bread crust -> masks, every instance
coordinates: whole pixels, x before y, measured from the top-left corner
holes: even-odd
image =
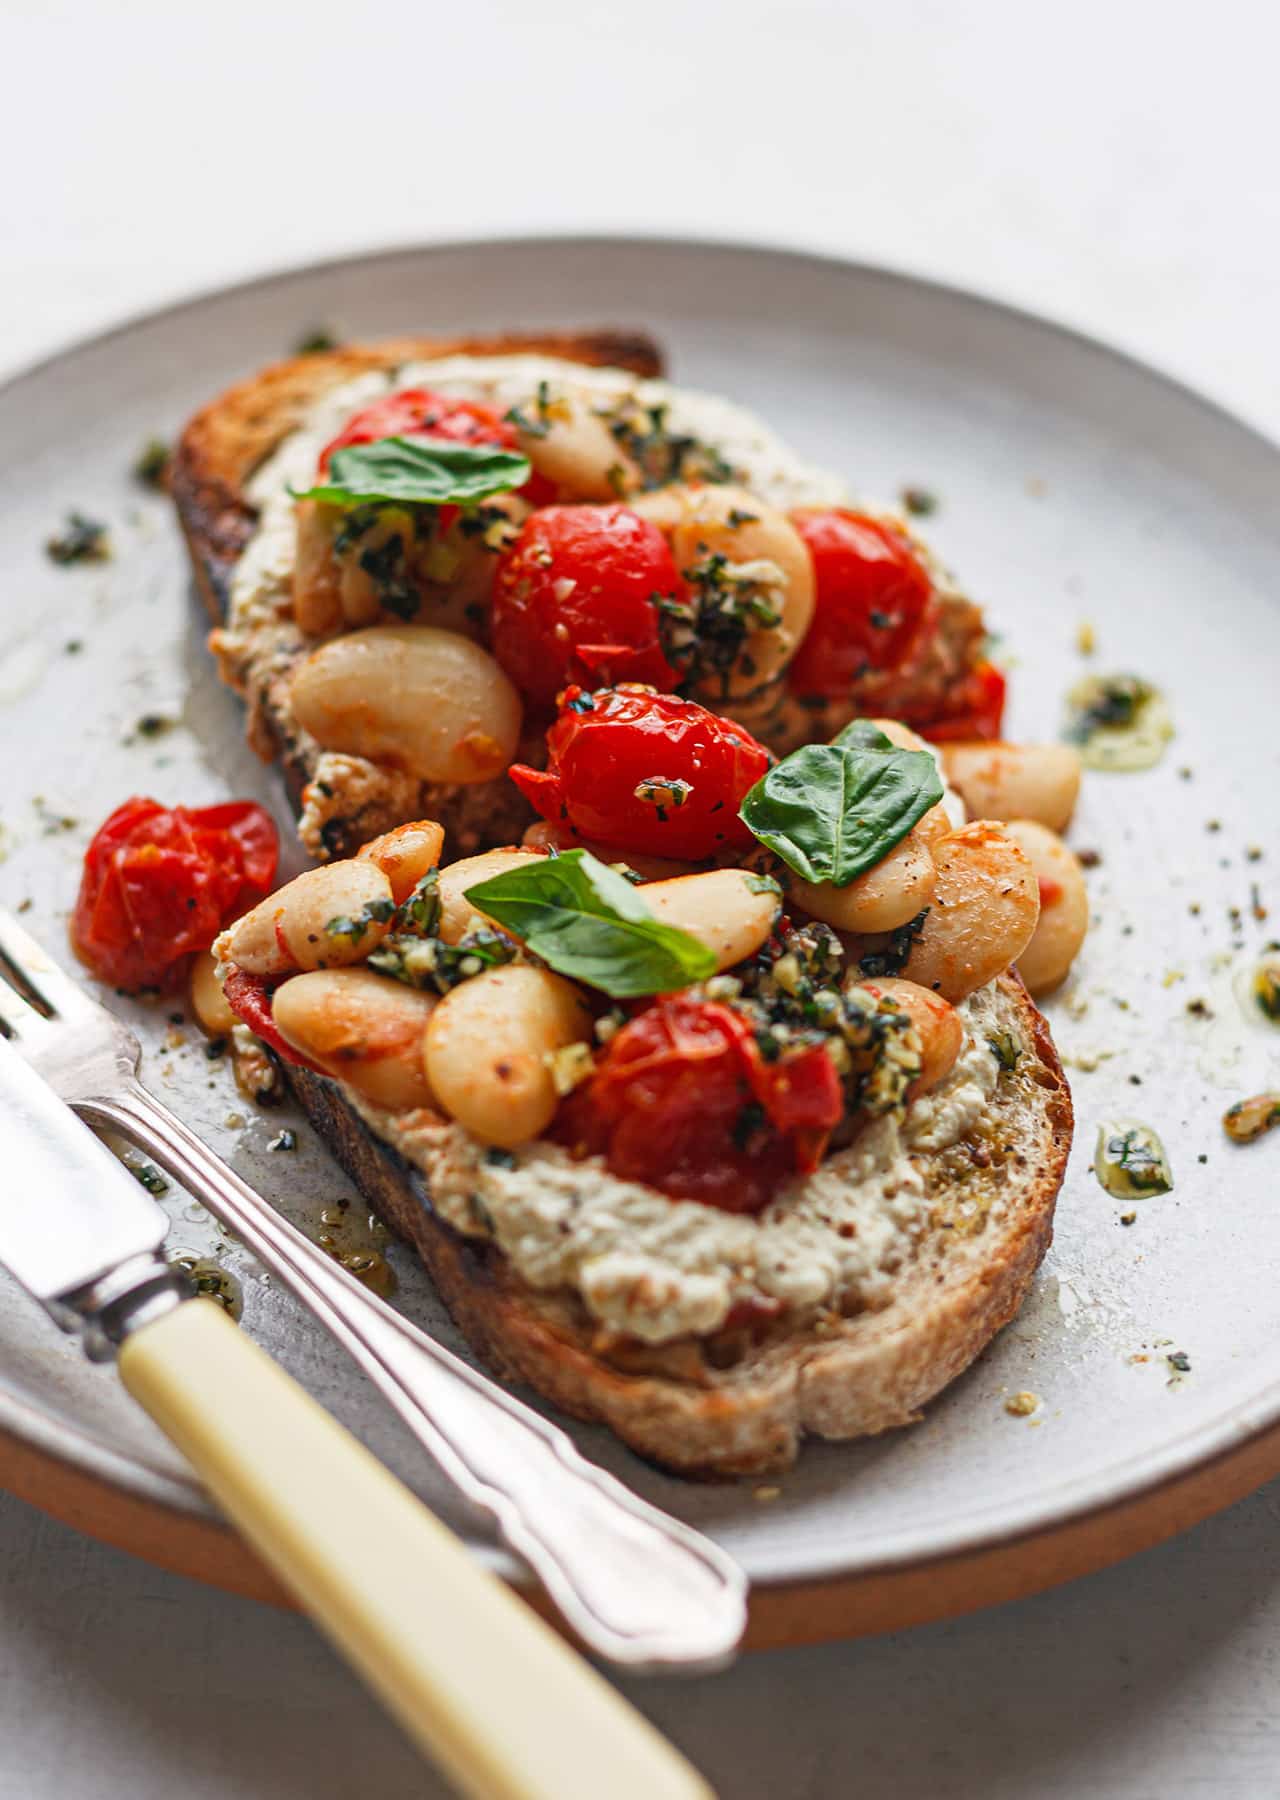
[[[665,361],[656,343],[641,332],[602,329],[572,332],[513,333],[445,338],[409,337],[295,357],[269,367],[210,402],[188,422],[174,450],[167,476],[201,600],[215,628],[227,620],[233,571],[254,530],[257,514],[245,491],[254,469],[296,428],[326,391],[360,374],[410,361],[454,355],[542,354],[590,366],[619,367],[645,378],[662,375]],[[308,845],[318,856],[349,856],[371,837],[411,816],[432,816],[446,825],[453,854],[507,839],[516,841],[534,813],[504,777],[464,787],[426,785],[393,817],[383,808],[358,809],[327,822],[320,840]],[[266,760],[281,763],[293,808],[301,811],[303,791],[315,774],[320,748],[296,726],[288,700],[288,676],[301,653],[294,644],[272,661],[269,673],[249,695],[251,743]],[[543,738],[537,731],[519,754],[540,753]]]
[[[964,1370],[1017,1311],[1051,1240],[1054,1208],[1072,1138],[1071,1096],[1045,1021],[1011,972],[999,984],[1016,1014],[1024,1055],[996,1110],[1017,1147],[1004,1169],[998,1221],[967,1234],[946,1218],[952,1195],[944,1176],[932,1187],[936,1216],[887,1308],[843,1318],[828,1316],[781,1327],[720,1368],[691,1340],[626,1367],[571,1293],[532,1290],[491,1242],[461,1236],[432,1211],[422,1176],[371,1132],[334,1082],[291,1067],[287,1076],[313,1124],[375,1211],[419,1252],[451,1314],[475,1350],[503,1378],[524,1383],[577,1418],[604,1423],[642,1456],[683,1474],[704,1478],[775,1473],[792,1464],[805,1434],[844,1440],[874,1434],[918,1420],[922,1407]]]

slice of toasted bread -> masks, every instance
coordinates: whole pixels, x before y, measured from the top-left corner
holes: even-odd
[[[1070,1093],[1045,1022],[1014,974],[998,980],[1002,1025],[1022,1049],[1015,1068],[1002,1075],[988,1114],[959,1145],[917,1159],[926,1174],[931,1202],[930,1222],[886,1307],[845,1317],[829,1314],[779,1326],[757,1339],[743,1331],[645,1349],[608,1340],[571,1291],[531,1289],[490,1242],[460,1236],[433,1212],[422,1176],[369,1130],[336,1083],[295,1068],[288,1075],[312,1122],[372,1206],[422,1257],[454,1318],[476,1350],[504,1377],[523,1382],[579,1418],[604,1422],[641,1455],[682,1473],[703,1477],[775,1472],[793,1463],[804,1434],[846,1440],[914,1422],[922,1406],[964,1370],[1017,1310],[1051,1239],[1054,1208],[1072,1138]]]
[[[449,338],[407,338],[295,357],[272,366],[219,396],[189,420],[175,448],[168,477],[202,601],[216,627],[227,619],[233,570],[253,531],[257,515],[245,492],[249,478],[328,390],[364,372],[449,355],[543,354],[591,366],[619,367],[646,378],[663,374],[663,356],[654,341],[639,332],[601,330],[558,333],[517,333]],[[330,812],[307,845],[316,855],[352,855],[362,842],[408,817],[431,816],[447,825],[452,854],[463,854],[482,843],[516,841],[534,814],[505,777],[464,787],[403,784],[414,792],[360,798],[356,782],[354,799],[341,810]],[[315,773],[320,748],[296,725],[288,702],[289,674],[301,651],[297,640],[282,632],[279,652],[266,660],[249,694],[251,742],[267,760],[280,760],[295,807]],[[537,753],[542,742],[540,733],[520,754]]]

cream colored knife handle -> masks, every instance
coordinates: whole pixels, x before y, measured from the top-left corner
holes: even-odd
[[[185,1454],[230,1518],[415,1739],[465,1794],[486,1800],[705,1800],[711,1789],[671,1745],[523,1603],[483,1568],[420,1502],[207,1299],[184,1303],[124,1339],[118,1365],[127,1389]]]

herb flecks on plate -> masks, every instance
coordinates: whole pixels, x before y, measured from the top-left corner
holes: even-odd
[[[45,549],[50,560],[62,567],[85,562],[104,562],[111,559],[112,549],[108,527],[104,524],[74,509],[68,514],[64,531],[46,540]]]

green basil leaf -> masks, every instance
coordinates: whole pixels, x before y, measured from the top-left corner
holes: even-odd
[[[525,456],[498,446],[391,437],[367,444],[347,446],[336,451],[330,460],[327,480],[307,490],[291,490],[295,497],[349,508],[372,503],[471,504],[522,485],[530,477],[531,465]]]
[[[656,919],[643,901],[642,892],[587,851],[575,849],[505,872],[466,890],[466,897],[480,911],[506,928],[557,972],[597,988],[616,999],[670,992],[711,976],[717,967],[714,952],[691,935]]]
[[[943,785],[933,758],[928,752],[899,750],[884,740],[887,748],[816,745],[801,747],[766,773],[745,796],[739,815],[756,837],[805,880],[845,886],[881,860],[943,795]]]
[[[839,749],[864,749],[885,752],[894,750],[893,742],[868,719],[855,719],[842,730],[832,741],[832,746]]]

